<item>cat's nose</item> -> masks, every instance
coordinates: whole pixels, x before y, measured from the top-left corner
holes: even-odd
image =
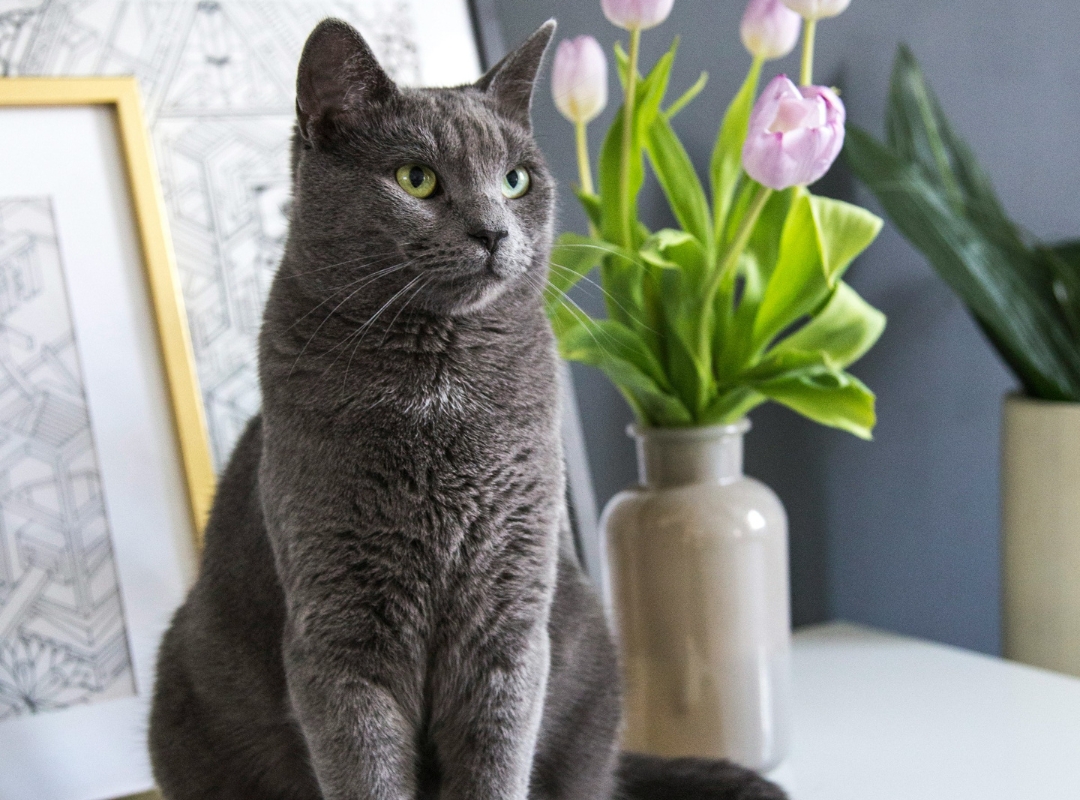
[[[490,253],[494,254],[498,248],[501,241],[508,236],[508,231],[504,230],[498,230],[496,231],[485,229],[474,230],[469,232],[469,236],[479,241]]]

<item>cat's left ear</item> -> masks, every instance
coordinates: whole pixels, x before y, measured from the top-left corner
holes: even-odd
[[[305,44],[298,69],[296,106],[298,130],[305,140],[312,142],[322,133],[332,133],[338,121],[347,115],[365,112],[366,108],[385,101],[397,91],[395,84],[379,64],[373,52],[359,32],[345,22],[335,19],[325,19],[313,30]]]
[[[552,19],[545,23],[517,49],[505,57],[485,74],[474,86],[495,99],[501,114],[531,129],[530,113],[536,78],[556,28],[556,21]]]

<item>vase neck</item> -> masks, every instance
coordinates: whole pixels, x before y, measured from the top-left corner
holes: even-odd
[[[728,483],[743,477],[743,437],[750,427],[749,421],[744,419],[732,425],[689,428],[641,428],[631,425],[630,434],[636,439],[640,483],[650,489],[667,488],[698,483]]]

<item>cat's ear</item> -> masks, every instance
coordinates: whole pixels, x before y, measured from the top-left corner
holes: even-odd
[[[545,23],[517,49],[509,54],[487,72],[474,86],[495,99],[501,114],[531,129],[530,113],[536,78],[556,28],[556,21],[552,19]]]
[[[332,128],[337,118],[346,113],[363,111],[366,106],[384,101],[397,91],[395,84],[378,63],[376,57],[359,32],[347,23],[336,19],[326,19],[319,23],[309,36],[303,50],[297,76],[297,122],[301,136],[311,143],[321,129]]]

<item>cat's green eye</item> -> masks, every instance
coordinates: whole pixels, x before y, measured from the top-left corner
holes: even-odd
[[[423,199],[430,197],[434,192],[437,186],[437,179],[435,173],[428,167],[418,164],[408,164],[399,168],[396,173],[397,182],[406,192],[416,198]]]
[[[528,171],[522,167],[517,167],[507,173],[504,177],[502,187],[502,191],[505,197],[512,199],[520,198],[528,191],[530,184],[530,177]]]

